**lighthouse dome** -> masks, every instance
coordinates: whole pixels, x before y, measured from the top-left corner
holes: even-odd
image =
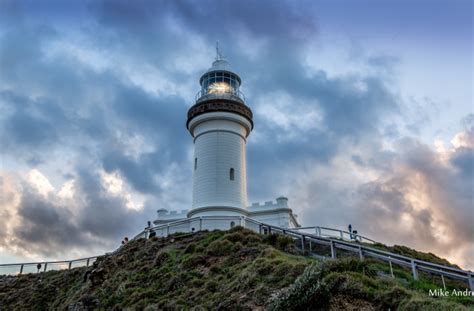
[[[212,71],[221,70],[228,71],[230,72],[231,70],[230,65],[228,61],[224,59],[217,59],[212,63],[212,67],[208,69],[208,72]]]

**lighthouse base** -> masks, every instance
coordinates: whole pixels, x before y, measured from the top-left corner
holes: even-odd
[[[256,222],[260,222],[284,228],[295,228],[300,226],[297,220],[297,216],[293,213],[292,209],[288,207],[288,199],[284,197],[278,197],[276,202],[268,201],[263,204],[254,203],[246,209],[220,206],[195,208],[191,210],[184,210],[180,212],[170,211],[163,209],[158,210],[158,217],[153,223],[156,225],[164,225],[173,223],[173,227],[178,226],[179,232],[191,232],[195,230],[227,230],[237,225],[245,226],[241,223],[246,219],[251,219]],[[206,219],[204,223],[201,219]],[[182,221],[182,225],[178,224]]]

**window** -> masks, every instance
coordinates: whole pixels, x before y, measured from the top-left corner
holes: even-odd
[[[230,180],[234,180],[234,174],[235,176],[234,172],[234,168],[231,168],[230,171]]]
[[[195,158],[194,164],[194,168],[196,171],[197,167],[197,158]]]

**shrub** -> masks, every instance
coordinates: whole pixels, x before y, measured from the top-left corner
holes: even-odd
[[[249,245],[254,245],[259,243],[263,240],[262,239],[260,236],[254,235],[252,234],[253,235],[248,234],[250,235],[247,235],[243,242],[244,244]]]
[[[207,261],[205,256],[195,254],[188,257],[183,260],[182,265],[184,268],[188,268],[188,269],[197,267],[197,266],[201,265],[205,265]]]
[[[184,252],[185,254],[189,254],[195,252],[196,248],[196,244],[195,243],[191,243],[185,248]]]
[[[375,302],[383,309],[386,310],[390,309],[397,310],[402,302],[407,299],[410,299],[412,295],[405,289],[398,286],[396,286],[388,290],[380,292],[375,298]]]
[[[162,264],[170,258],[170,255],[166,252],[161,252],[157,254],[154,260],[154,265],[157,266],[164,265]]]
[[[185,285],[185,283],[182,279],[180,275],[179,275],[172,277],[167,283],[165,287],[165,291],[168,292],[176,291],[178,289]]]
[[[237,252],[243,248],[243,244],[240,242],[236,242],[233,247],[233,251],[234,253]]]
[[[403,302],[397,310],[404,311],[416,311],[420,310],[441,311],[449,310],[452,311],[462,311],[467,309],[461,305],[450,302],[445,301],[445,300],[421,298],[413,298]]]
[[[236,242],[240,241],[244,241],[246,239],[246,235],[244,235],[241,231],[237,231],[237,232],[230,233],[225,235],[224,238],[225,239],[235,243]]]
[[[286,250],[292,246],[294,245],[294,241],[292,237],[281,234],[275,233],[273,234],[265,235],[263,239],[263,242],[270,245],[275,247],[281,250]]]
[[[218,240],[214,241],[208,246],[207,251],[208,254],[214,256],[222,256],[230,254],[232,251],[233,244],[230,241],[226,240]]]
[[[210,268],[210,272],[214,273],[215,274],[221,273],[221,268],[219,266],[215,265]]]
[[[277,243],[277,234],[267,234],[269,235],[264,235],[263,240],[263,242],[272,246],[276,247]]]
[[[290,247],[294,245],[294,240],[290,236],[282,235],[279,234],[277,237],[277,247],[282,250],[286,250],[290,248]]]
[[[328,305],[331,296],[330,292],[330,288],[326,283],[322,281],[325,276],[331,272],[342,272],[347,271],[364,272],[367,268],[367,264],[358,260],[352,259],[344,259],[342,260],[321,262],[307,267],[304,271],[288,289],[282,291],[276,296],[271,299],[269,305],[269,310],[298,310],[321,309]],[[355,284],[348,279],[340,278],[329,284],[333,287],[341,287],[341,290],[348,289],[351,291],[357,290],[358,294],[362,292],[361,284]]]
[[[215,292],[217,289],[219,285],[216,281],[211,280],[207,282],[205,286],[207,290],[211,292]]]
[[[288,274],[292,269],[292,265],[286,262],[282,262],[275,267],[274,271],[274,275],[278,277],[282,277]]]
[[[270,300],[268,307],[268,310],[302,310],[321,309],[328,305],[330,294],[325,285],[320,281],[323,270],[323,265],[310,265],[303,273],[288,289],[282,291]]]
[[[194,278],[191,282],[191,284],[195,287],[202,287],[200,286],[204,285],[205,281],[201,278]]]
[[[350,273],[331,272],[327,276],[323,278],[323,281],[326,285],[328,289],[333,295],[336,293],[349,294],[353,297],[368,299],[368,292],[364,286],[363,282],[359,278],[355,277]]]

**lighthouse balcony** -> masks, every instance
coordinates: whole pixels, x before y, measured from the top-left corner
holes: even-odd
[[[239,90],[232,90],[230,87],[229,90],[225,90],[221,92],[215,92],[211,91],[208,89],[203,89],[198,92],[195,97],[196,103],[199,103],[204,101],[220,99],[227,100],[231,100],[239,102],[245,105],[245,97],[243,93]]]

